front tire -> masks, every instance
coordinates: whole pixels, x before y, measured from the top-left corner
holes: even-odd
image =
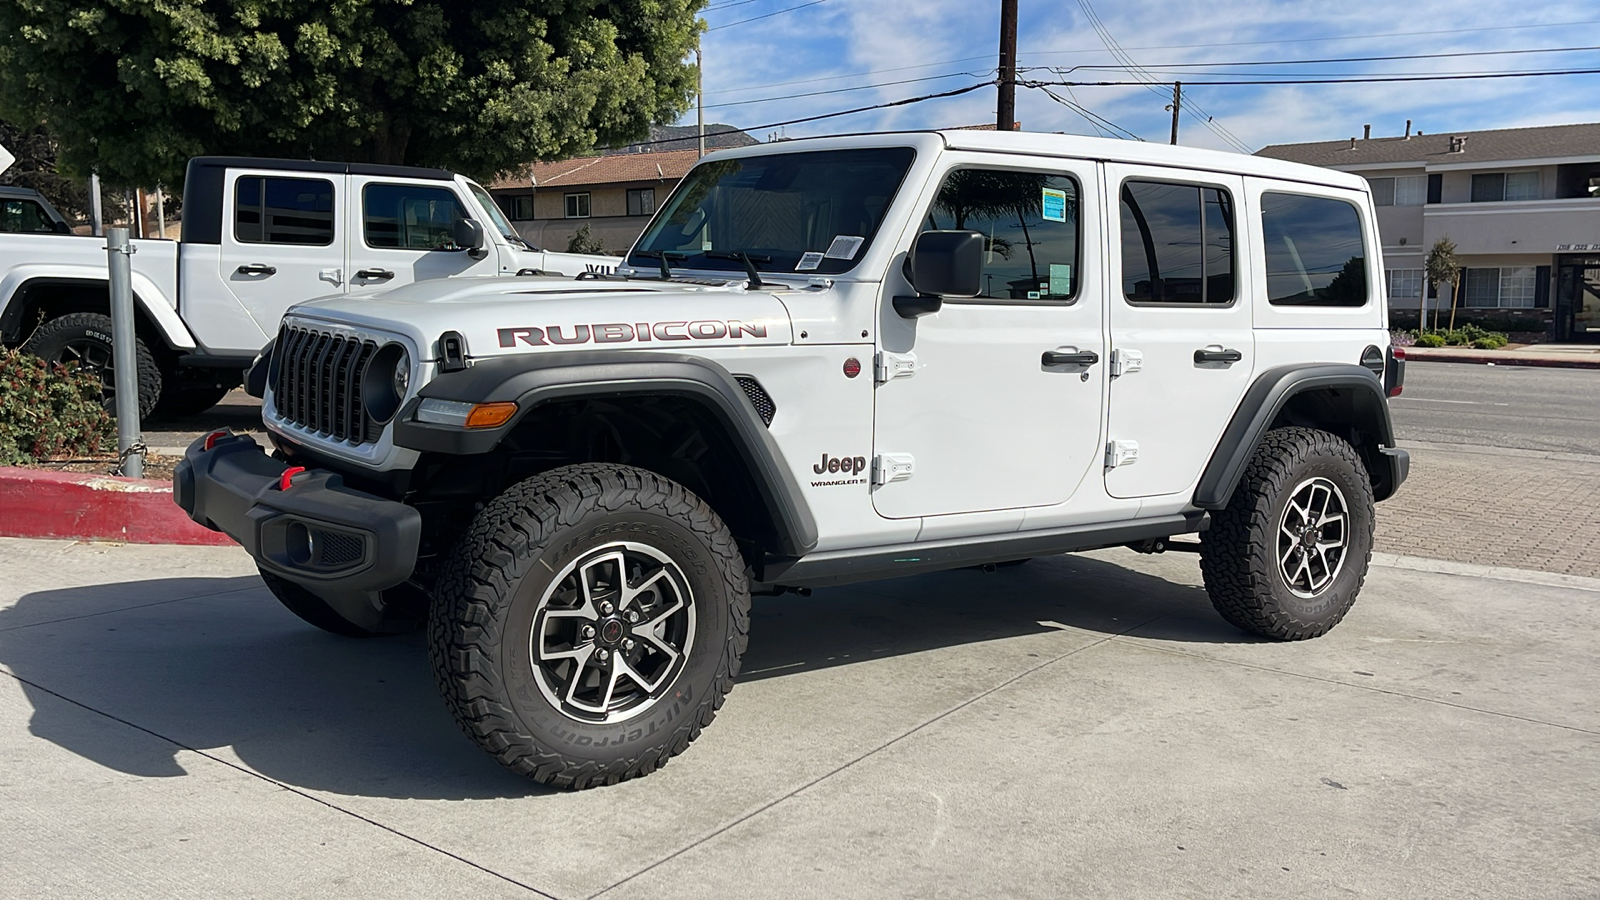
[[[682,751],[709,725],[733,684],[747,640],[750,598],[743,559],[726,525],[704,502],[677,483],[645,470],[607,463],[563,467],[525,480],[502,493],[481,511],[441,574],[429,623],[430,657],[442,694],[466,734],[511,769],[548,785],[579,790],[648,774]]]
[[[1201,537],[1200,567],[1213,605],[1226,620],[1245,631],[1274,640],[1303,640],[1323,635],[1341,621],[1356,600],[1368,568],[1373,544],[1374,502],[1370,479],[1361,458],[1349,443],[1328,432],[1301,426],[1270,430],[1261,441],[1227,507],[1213,514],[1211,526]]]

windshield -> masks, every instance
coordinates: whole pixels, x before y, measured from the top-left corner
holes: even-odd
[[[533,249],[530,244],[518,234],[488,192],[476,183],[468,182],[469,188],[490,219],[492,224],[501,235],[514,243],[518,243]]]
[[[629,264],[644,269],[657,269],[662,252],[673,267],[741,271],[744,264],[736,255],[743,253],[763,272],[831,275],[848,271],[865,254],[916,154],[911,147],[895,147],[805,152],[747,157],[700,164],[687,175],[630,254]]]

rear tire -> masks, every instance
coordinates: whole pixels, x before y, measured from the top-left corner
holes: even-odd
[[[1213,513],[1211,527],[1201,535],[1200,563],[1205,585],[1215,608],[1227,621],[1248,632],[1275,640],[1303,640],[1323,635],[1341,621],[1356,600],[1368,568],[1373,543],[1374,503],[1370,478],[1360,456],[1348,442],[1328,432],[1301,426],[1270,430],[1261,441],[1226,509]]]
[[[322,630],[345,637],[365,638],[413,632],[421,628],[425,621],[427,598],[421,591],[410,585],[403,585],[383,591],[386,608],[375,624],[362,625],[348,619],[327,602],[300,585],[263,570],[258,570],[263,581],[271,592],[286,608],[304,621]]]
[[[115,390],[111,335],[112,323],[109,316],[96,313],[71,313],[47,321],[38,327],[22,345],[21,350],[51,362],[63,364],[76,363],[81,370],[94,373],[102,381],[104,406],[115,417]],[[138,412],[141,420],[149,416],[160,397],[162,386],[161,370],[152,354],[141,338],[135,336],[134,343],[136,361],[135,368],[139,394]]]
[[[440,579],[429,622],[430,656],[442,694],[464,732],[505,766],[542,783],[573,790],[613,783],[652,772],[684,749],[710,724],[732,686],[747,641],[750,599],[744,561],[726,525],[703,501],[675,482],[642,469],[610,464],[581,464],[549,471],[511,487],[484,507],[455,550]]]

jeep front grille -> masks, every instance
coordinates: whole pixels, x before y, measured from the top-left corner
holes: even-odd
[[[301,326],[285,324],[280,332],[274,353],[277,373],[273,387],[275,406],[279,417],[291,423],[335,440],[359,444],[377,440],[380,427],[366,413],[361,401],[361,387],[366,368],[379,346],[374,341]]]

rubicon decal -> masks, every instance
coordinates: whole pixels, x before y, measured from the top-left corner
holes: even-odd
[[[663,341],[679,341],[757,338],[762,340],[768,336],[768,326],[763,323],[751,323],[738,320],[698,320],[645,323],[606,323],[508,328],[497,329],[499,347],[510,348],[517,345],[540,346]]]

